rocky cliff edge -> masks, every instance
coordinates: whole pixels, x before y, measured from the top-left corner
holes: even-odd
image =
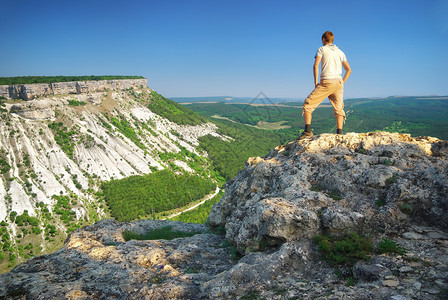
[[[212,208],[207,225],[184,224],[179,222],[144,220],[127,223],[119,223],[113,220],[104,220],[76,231],[69,236],[63,248],[54,254],[33,258],[0,277],[0,299],[250,299],[446,299],[448,284],[448,219],[447,215],[448,197],[448,142],[429,137],[413,138],[404,134],[385,133],[349,134],[343,135],[326,134],[280,146],[264,157],[251,158],[235,178],[226,184],[224,197]],[[367,238],[376,246],[384,238],[407,250],[397,254],[380,254],[374,250],[366,254],[368,258],[349,265],[337,265],[324,258],[314,238],[317,234],[337,238],[354,231]],[[122,237],[125,231],[142,233],[168,226],[183,232],[198,233],[190,237],[169,240],[127,241]],[[212,230],[226,229],[224,235]]]
[[[84,81],[45,83],[27,84],[11,85],[0,85],[0,96],[9,99],[33,100],[39,97],[46,97],[54,95],[73,94],[82,94],[104,92],[108,90],[123,90],[135,87],[147,87],[147,79],[118,79],[114,80]]]

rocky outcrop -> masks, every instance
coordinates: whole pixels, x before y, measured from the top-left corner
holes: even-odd
[[[33,120],[48,120],[54,117],[55,113],[54,108],[55,104],[54,101],[47,99],[41,100],[34,100],[20,103],[12,105],[10,111],[11,113],[15,113],[20,116],[26,119]]]
[[[147,87],[147,79],[118,79],[116,80],[82,81],[72,82],[59,82],[48,84],[47,83],[14,85],[0,85],[0,96],[10,99],[15,99],[32,100],[38,97],[45,97],[53,95],[74,94],[82,94],[98,92],[104,92],[109,89],[114,90],[124,90],[133,87]]]
[[[225,195],[213,208],[208,220],[209,226],[166,221],[144,220],[128,223],[105,220],[78,230],[71,234],[62,249],[51,255],[36,257],[17,267],[9,273],[0,275],[0,298],[79,299],[347,299],[446,299],[448,285],[447,182],[447,142],[431,138],[412,138],[408,135],[386,133],[352,134],[340,136],[327,134],[280,146],[264,157],[250,159],[244,169],[232,180],[227,183]],[[370,253],[367,260],[343,267],[324,261],[313,238],[322,233],[337,237],[347,231],[355,231],[369,236],[375,246],[383,238],[390,238],[407,250],[402,255]],[[183,232],[196,233],[192,237],[149,241],[124,240],[123,233],[127,231],[142,233],[168,226]],[[225,235],[211,233],[209,227],[217,229],[225,228]]]
[[[397,232],[410,223],[432,226],[444,231],[448,230],[448,191],[447,156],[448,142],[430,138],[412,138],[408,135],[392,133],[378,133],[360,134],[350,133],[343,136],[324,134],[316,138],[280,146],[263,158],[254,158],[249,160],[245,169],[226,185],[226,193],[221,201],[213,208],[208,220],[212,226],[225,226],[228,239],[237,245],[240,250],[246,252],[259,248],[260,243],[274,244],[311,237],[319,233],[327,233],[335,235],[349,231],[369,230],[373,233]]]

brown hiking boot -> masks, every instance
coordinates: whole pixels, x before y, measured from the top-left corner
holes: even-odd
[[[300,137],[297,139],[300,140],[307,138],[311,138],[313,135],[313,133],[311,131],[309,132],[304,131]]]

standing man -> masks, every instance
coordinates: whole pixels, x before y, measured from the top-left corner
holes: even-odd
[[[323,100],[328,97],[333,107],[333,110],[337,125],[337,134],[341,134],[345,116],[343,100],[343,87],[351,73],[351,69],[345,55],[337,46],[333,45],[334,36],[332,32],[326,31],[322,36],[322,40],[323,46],[318,49],[315,58],[313,69],[315,88],[312,92],[306,99],[303,106],[303,114],[305,121],[305,130],[299,138],[299,140],[309,137],[312,137],[311,126],[312,113]],[[320,83],[318,83],[319,65],[321,62],[321,70]],[[345,71],[344,77],[341,76],[343,67]]]

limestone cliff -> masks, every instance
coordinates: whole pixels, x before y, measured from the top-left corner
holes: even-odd
[[[70,82],[41,83],[31,84],[7,85],[0,85],[0,97],[4,97],[8,99],[15,99],[32,100],[38,97],[46,97],[54,95],[75,94],[82,94],[102,92],[109,90],[115,90],[117,91],[131,88],[140,88],[147,87],[147,79],[118,79],[116,80],[82,81]]]
[[[350,134],[340,136],[327,134],[280,146],[264,157],[249,159],[245,168],[232,180],[227,183],[224,197],[213,208],[208,220],[208,226],[165,221],[144,220],[128,223],[105,220],[71,233],[62,249],[51,255],[35,257],[6,274],[0,275],[0,298],[13,299],[253,299],[446,299],[448,284],[448,236],[447,232],[448,174],[448,142],[430,138],[412,138],[408,135],[386,133]],[[375,250],[367,254],[367,259],[352,265],[341,266],[324,259],[314,239],[319,234],[337,238],[349,232],[356,232],[369,238],[376,247],[381,240],[388,239],[406,249],[406,253],[394,254],[381,254]],[[186,232],[197,232],[195,236],[171,240],[127,241],[122,237],[125,231],[142,233],[168,226]],[[211,233],[212,228],[225,230],[225,234]]]
[[[158,170],[180,168],[188,172],[195,173],[189,166],[192,159],[184,155],[172,155],[186,149],[204,159],[200,166],[207,170],[209,163],[203,150],[197,149],[199,137],[210,134],[219,137],[216,124],[198,122],[193,125],[179,125],[148,109],[155,92],[146,86],[146,80],[117,80],[112,82],[76,82],[77,86],[87,85],[89,93],[52,95],[28,101],[20,100],[0,100],[0,224],[0,274],[16,256],[15,262],[24,260],[26,256],[53,252],[63,244],[70,227],[91,224],[106,217],[107,210],[95,195],[101,182],[136,175],[148,174]],[[72,221],[64,223],[58,213],[58,200],[60,196],[74,199],[66,209]],[[34,226],[34,233],[28,225],[18,226],[14,221],[14,216],[25,214],[38,219],[39,223]],[[116,86],[104,92],[90,92],[107,87]],[[68,89],[70,83],[59,84],[60,89]],[[23,251],[24,246],[32,249]],[[47,237],[50,230],[53,236]],[[61,90],[57,93],[68,93]]]

